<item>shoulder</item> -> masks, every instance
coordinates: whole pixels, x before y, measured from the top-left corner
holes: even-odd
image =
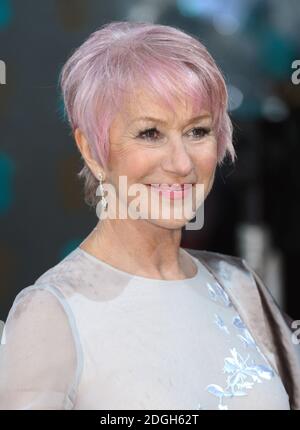
[[[38,344],[38,339],[43,340],[47,337],[57,343],[58,339],[62,339],[62,346],[67,338],[71,339],[77,350],[79,344],[75,317],[70,303],[70,299],[74,294],[75,288],[74,286],[78,268],[76,261],[76,255],[72,251],[69,255],[50,268],[38,277],[34,283],[20,290],[15,296],[7,316],[2,333],[1,342],[5,343],[11,331],[13,339],[35,339]]]
[[[201,257],[208,260],[211,259],[219,260],[238,261],[243,261],[243,258],[236,256],[228,254],[220,253],[215,251],[201,250],[194,249],[190,248],[184,248],[186,251],[197,258]]]
[[[226,278],[231,275],[233,271],[246,272],[252,272],[251,268],[247,265],[246,261],[241,257],[228,254],[221,253],[213,251],[203,250],[198,250],[187,248],[184,249],[191,255],[197,258],[201,262],[208,266],[213,270],[217,272],[222,276]]]
[[[268,285],[265,282],[254,268],[249,264],[247,260],[241,257],[204,250],[200,250],[186,249],[190,254],[199,259],[213,274],[222,284],[227,290],[235,294],[238,298],[243,299],[244,306],[247,301],[252,304],[260,305],[261,309],[268,309],[268,313],[278,313],[283,317],[286,323],[290,326],[292,319],[284,311],[275,299]]]
[[[48,269],[35,280],[34,284],[37,288],[41,288],[44,286],[51,286],[50,291],[58,296],[58,298],[70,298],[76,291],[79,286],[84,286],[88,277],[89,267],[89,261],[83,258],[82,255],[77,252],[77,249],[72,251],[65,257],[59,261],[53,266]]]
[[[212,251],[187,249],[185,250],[198,259],[209,270],[210,270],[217,279],[226,289],[236,293],[239,297],[253,301],[252,297],[256,294],[256,302],[260,301],[263,296],[268,298],[270,303],[277,305],[273,296],[269,288],[256,271],[247,260],[241,257]]]
[[[46,285],[31,285],[24,288],[16,295],[10,308],[4,326],[2,342],[12,331],[15,337],[22,339],[39,336],[43,338],[47,334],[55,337],[58,333],[67,332],[71,334],[68,315],[65,310],[64,298],[60,298],[53,287]]]

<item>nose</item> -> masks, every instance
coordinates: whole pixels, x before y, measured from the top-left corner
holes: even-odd
[[[183,142],[179,139],[178,141],[172,143],[168,148],[164,157],[162,164],[162,168],[167,172],[177,177],[182,177],[189,176],[194,167],[194,163],[190,154],[187,150]]]

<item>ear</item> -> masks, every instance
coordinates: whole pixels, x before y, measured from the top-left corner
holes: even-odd
[[[90,146],[85,136],[82,131],[78,128],[76,128],[74,132],[74,138],[76,142],[76,144],[85,162],[93,173],[97,179],[100,171],[104,177],[104,173],[97,162],[93,157],[91,153]]]

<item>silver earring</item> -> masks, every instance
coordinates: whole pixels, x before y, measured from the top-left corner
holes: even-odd
[[[103,181],[103,177],[101,172],[98,173],[99,179],[99,187],[101,205],[104,210],[108,209],[107,208],[108,202],[104,196],[104,191],[102,183]],[[98,193],[97,194],[98,196]]]

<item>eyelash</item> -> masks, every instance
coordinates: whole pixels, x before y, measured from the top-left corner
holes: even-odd
[[[155,131],[155,132],[159,132],[156,127],[151,127],[153,128],[148,128],[140,132],[139,133],[137,137],[142,139],[145,140],[156,140],[158,139],[153,139],[149,137],[143,137],[144,134]],[[196,127],[191,130],[201,130],[204,134],[201,136],[196,136],[196,140],[197,139],[201,138],[207,135],[211,132],[211,130],[210,128],[202,127]]]

